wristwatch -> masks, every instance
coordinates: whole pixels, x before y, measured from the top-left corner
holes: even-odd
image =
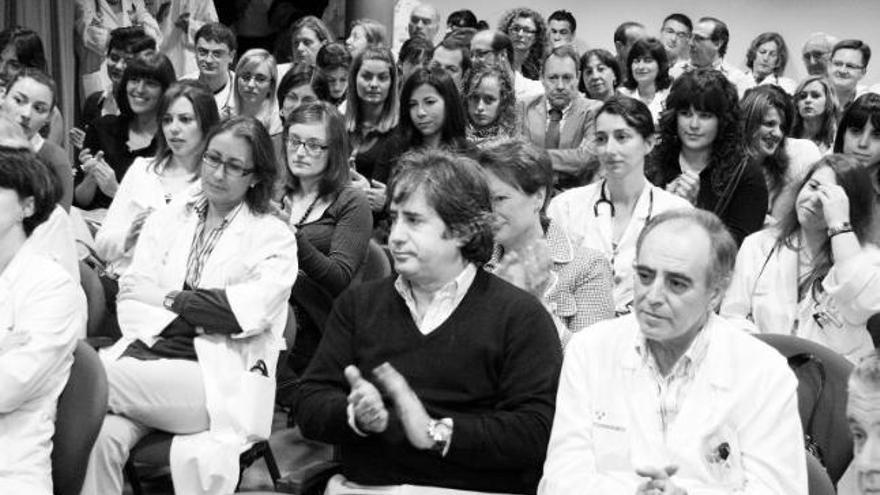
[[[176,297],[181,291],[171,291],[166,294],[163,301],[163,305],[165,309],[173,312],[172,307]]]
[[[853,232],[853,229],[849,221],[845,221],[841,223],[833,226],[829,226],[827,230],[828,237],[831,238],[837,235],[849,232]]]
[[[436,452],[444,456],[448,450],[453,431],[453,420],[450,418],[443,418],[438,420],[434,419],[430,419],[427,426],[427,432],[433,443],[429,450]]]

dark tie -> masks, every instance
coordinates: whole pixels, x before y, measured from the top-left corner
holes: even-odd
[[[562,118],[562,111],[555,108],[551,108],[548,113],[550,121],[545,139],[545,149],[558,149],[560,141],[560,122]]]

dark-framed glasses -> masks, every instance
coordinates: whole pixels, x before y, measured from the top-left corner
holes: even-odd
[[[236,160],[230,160],[224,161],[220,155],[210,151],[206,151],[201,158],[203,164],[212,170],[216,170],[222,167],[224,175],[236,178],[240,178],[254,173],[254,168],[247,168]]]

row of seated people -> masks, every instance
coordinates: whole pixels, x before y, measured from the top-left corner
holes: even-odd
[[[340,295],[295,398],[295,417],[307,436],[339,445],[345,471],[330,481],[328,494],[371,486],[404,484],[416,494],[426,486],[499,493],[570,493],[584,488],[602,493],[685,493],[708,488],[806,494],[806,455],[797,407],[796,382],[782,357],[715,312],[736,275],[737,245],[718,217],[701,209],[675,208],[654,215],[639,233],[634,259],[633,312],[568,336],[552,294],[564,281],[566,269],[604,278],[606,294],[597,298],[606,319],[611,312],[608,264],[597,262],[564,266],[540,280],[542,269],[524,263],[527,293],[479,267],[493,259],[516,282],[516,270],[503,264],[517,253],[526,261],[539,262],[542,241],[520,250],[511,236],[522,218],[524,238],[547,239],[546,252],[567,254],[549,239],[566,237],[540,218],[553,184],[548,155],[524,142],[509,142],[480,154],[479,161],[445,151],[429,150],[403,156],[390,184],[392,225],[388,240],[398,276],[361,285]],[[109,412],[90,459],[83,493],[122,493],[122,465],[132,444],[154,428],[176,433],[171,452],[172,477],[180,493],[229,493],[235,488],[239,445],[268,435],[277,359],[290,291],[296,276],[296,236],[269,203],[277,172],[266,130],[252,118],[240,117],[224,121],[207,134],[199,179],[189,193],[148,218],[138,236],[131,264],[120,279],[119,320],[124,337],[103,353],[110,389]],[[9,215],[2,279],[8,284],[10,333],[2,341],[4,371],[13,393],[9,433],[31,450],[11,449],[15,474],[0,479],[11,491],[49,493],[45,443],[52,425],[34,419],[31,405],[49,416],[66,377],[72,343],[84,333],[84,303],[71,277],[29,243],[28,236],[54,209],[60,196],[56,177],[33,155],[13,124],[5,126],[3,183]],[[833,155],[816,163],[792,208],[803,223],[828,229],[833,256],[843,259],[809,289],[835,296],[845,289],[851,257],[869,256],[877,248],[859,245],[861,228],[845,228],[851,204],[857,210],[855,188],[869,187],[866,170],[848,157]],[[876,476],[872,444],[878,356],[872,352],[856,377],[850,406],[859,467],[868,484]],[[622,99],[599,114],[599,133],[618,146],[629,138],[644,153],[653,134],[641,135],[625,120],[627,116],[648,127],[651,115],[642,103]],[[530,180],[543,185],[533,193],[524,192]],[[42,429],[12,428],[30,420]],[[867,272],[875,265],[859,263],[856,271]],[[865,300],[849,286],[851,299]]]

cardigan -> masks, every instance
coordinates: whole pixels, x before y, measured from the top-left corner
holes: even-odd
[[[340,295],[327,322],[323,339],[301,382],[295,402],[295,419],[306,437],[339,445],[344,475],[353,482],[369,485],[412,484],[471,490],[517,493],[534,493],[549,436],[562,353],[552,318],[535,297],[480,269],[470,288],[451,316],[432,332],[424,336],[417,328],[403,299],[394,288],[394,277],[358,285]],[[452,418],[455,429],[445,458],[434,452],[417,450],[409,443],[393,408],[389,403],[390,423],[385,432],[361,437],[348,425],[346,409],[349,387],[342,370],[351,363],[360,368],[365,378],[372,380],[371,370],[386,361],[404,376],[432,418]]]

